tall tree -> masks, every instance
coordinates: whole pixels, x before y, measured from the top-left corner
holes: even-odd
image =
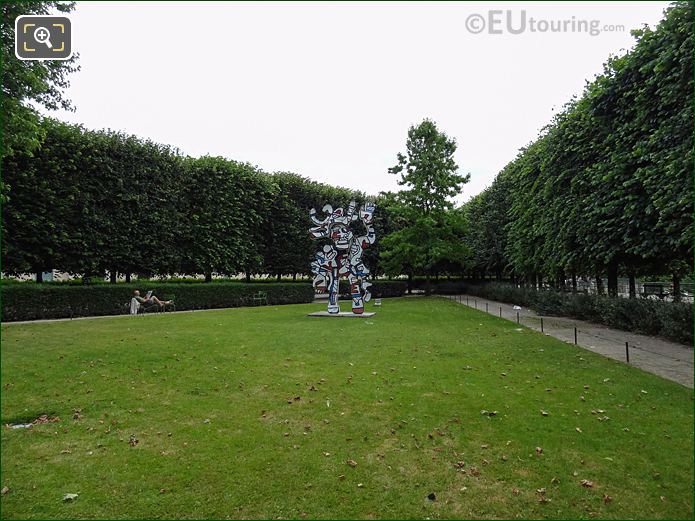
[[[453,208],[452,198],[461,193],[462,187],[471,176],[459,174],[457,165],[453,157],[457,147],[456,141],[438,129],[433,121],[425,119],[421,124],[409,128],[405,154],[398,153],[398,164],[389,169],[389,173],[401,175],[398,184],[406,188],[398,192],[396,210],[405,223],[403,228],[385,237],[382,244],[393,271],[395,263],[408,262],[414,269],[425,273],[429,293],[431,275],[435,264],[451,255],[452,245],[461,222],[447,212]]]
[[[68,60],[22,61],[15,56],[14,45],[15,19],[21,15],[39,15],[57,13],[70,13],[74,8],[74,2],[47,1],[40,2],[29,1],[27,2],[3,2],[0,6],[2,17],[0,24],[0,42],[2,57],[2,97],[0,101],[0,108],[2,112],[2,146],[0,151],[5,158],[19,152],[30,152],[38,147],[43,135],[35,105],[52,110],[60,108],[68,110],[72,108],[70,101],[65,97],[64,90],[69,86],[68,75],[78,70],[76,53]]]

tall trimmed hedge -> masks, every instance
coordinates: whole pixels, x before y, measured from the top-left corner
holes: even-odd
[[[582,96],[567,103],[534,141],[498,174],[491,186],[464,205],[469,224],[468,243],[474,254],[468,273],[479,279],[484,273],[524,280],[534,285],[541,276],[559,285],[572,276],[608,277],[608,292],[616,297],[618,276],[671,275],[675,282],[693,271],[693,143],[694,121],[692,103],[694,85],[693,62],[693,2],[679,1],[670,4],[657,28],[644,27],[633,31],[635,46],[623,55],[609,58],[602,74],[587,84]]]
[[[138,284],[130,284],[79,286],[25,283],[27,284],[3,284],[0,288],[2,300],[2,321],[28,320],[123,314],[127,312],[126,305],[131,300],[134,289],[139,289],[143,294],[151,288],[160,299],[171,295],[175,296],[176,310],[186,310],[236,307],[253,304],[253,295],[259,291],[267,292],[268,305],[303,303],[311,303],[314,297],[313,287],[307,283],[266,283],[262,284],[230,283],[207,284],[203,283],[184,284],[166,283],[148,285]]]

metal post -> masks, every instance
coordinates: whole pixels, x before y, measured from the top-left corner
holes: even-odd
[[[499,311],[499,315],[501,319],[502,317],[502,307],[500,306]]]
[[[629,345],[627,341],[626,340],[625,345],[626,357],[627,363],[630,363],[629,352]]]
[[[486,307],[486,314],[488,311],[488,305],[487,301],[485,305]]]
[[[577,339],[577,329],[575,325],[574,330],[574,344],[576,345],[578,344]]]
[[[519,324],[520,323],[519,312],[517,311],[516,315],[517,319],[517,323]]]
[[[541,331],[542,333],[544,332],[543,317],[541,317],[540,320]]]
[[[477,299],[474,299],[475,310],[476,308],[477,310]]]
[[[469,299],[467,296],[466,300],[466,304],[468,307],[469,303]]]

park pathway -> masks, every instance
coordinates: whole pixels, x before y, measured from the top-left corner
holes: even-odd
[[[627,362],[626,347],[627,341],[629,356],[629,363],[647,371],[692,388],[694,376],[693,348],[655,337],[637,334],[571,318],[539,315],[529,308],[515,309],[513,305],[467,295],[453,295],[446,297],[460,303],[503,318],[514,321],[533,329],[540,331],[542,322],[543,333],[570,343],[575,343],[575,327],[577,345],[583,348],[622,362]]]

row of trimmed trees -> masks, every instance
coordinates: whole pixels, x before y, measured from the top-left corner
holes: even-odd
[[[2,210],[2,272],[11,274],[38,273],[54,269],[85,276],[102,277],[108,271],[115,282],[117,275],[205,274],[208,281],[214,274],[235,275],[269,274],[273,276],[307,274],[318,244],[309,238],[309,209],[315,207],[320,210],[324,204],[345,205],[352,199],[363,201],[365,197],[361,192],[320,184],[290,173],[268,174],[251,165],[216,157],[186,158],[171,148],[120,133],[95,131],[45,118],[41,124],[45,137],[41,145],[31,153],[3,157],[3,176],[5,199]],[[368,263],[379,274],[377,245],[366,253]],[[376,217],[377,234],[387,233],[388,218],[380,213]]]
[[[587,85],[582,97],[567,104],[542,134],[499,173],[492,186],[468,202],[463,209],[470,224],[467,238],[472,254],[470,273],[514,278],[537,284],[540,277],[559,285],[580,275],[608,279],[608,292],[616,295],[618,274],[630,277],[630,293],[635,294],[635,275],[671,274],[675,283],[692,270],[693,248],[693,41],[692,37],[693,5],[688,2],[679,2],[670,6],[656,30],[645,28],[634,32],[638,42],[628,54],[608,60],[601,75]]]
[[[636,31],[637,43],[633,50],[606,63],[604,73],[588,84],[582,97],[569,103],[542,134],[498,174],[492,186],[458,209],[451,202],[467,181],[452,158],[457,144],[428,120],[410,128],[406,149],[390,172],[399,175],[403,191],[377,196],[376,243],[365,252],[365,261],[375,275],[492,274],[535,284],[543,278],[561,284],[578,276],[608,276],[609,293],[616,294],[618,274],[629,275],[633,293],[636,274],[673,274],[675,284],[684,274],[692,272],[693,134],[692,4],[682,2],[671,5],[657,29]],[[209,281],[213,275],[306,274],[318,245],[308,238],[308,209],[330,203],[335,207],[366,199],[363,193],[316,183],[291,173],[266,174],[254,166],[217,157],[186,158],[171,148],[123,134],[90,130],[44,118],[39,126],[40,145],[14,148],[3,156],[2,271],[10,274],[59,270],[90,276],[144,274],[204,274]]]

